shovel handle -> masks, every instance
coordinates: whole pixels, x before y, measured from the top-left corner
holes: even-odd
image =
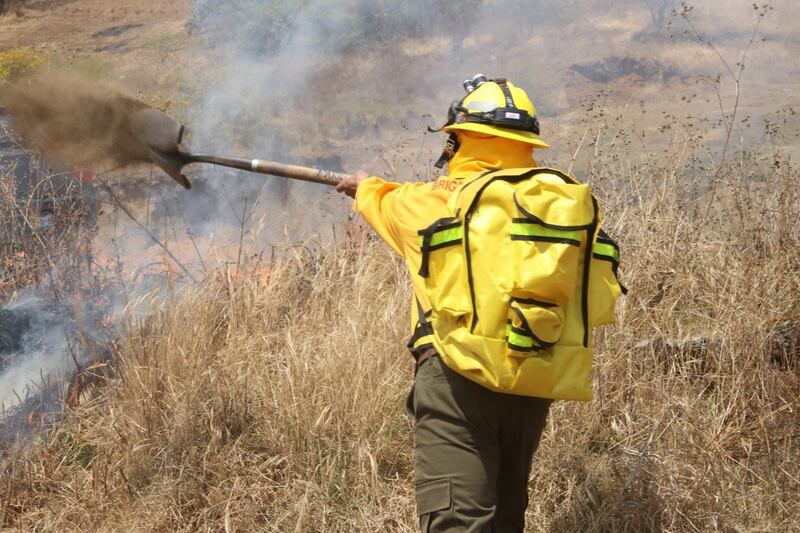
[[[251,169],[255,172],[279,176],[335,186],[342,180],[348,177],[348,174],[302,166],[286,164],[265,160],[253,159],[251,163]]]
[[[349,176],[348,174],[289,164],[285,164],[267,160],[238,158],[208,155],[197,155],[191,154],[191,162],[202,162],[215,164],[248,171],[323,184],[331,186],[335,186],[343,179]]]

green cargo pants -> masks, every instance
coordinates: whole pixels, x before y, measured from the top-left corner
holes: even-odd
[[[496,393],[461,376],[447,367],[437,355],[427,359],[419,366],[414,386],[407,402],[416,422],[415,467],[417,512],[422,532],[522,532],[524,528],[524,515],[528,502],[527,486],[533,454],[540,442],[551,400]]]

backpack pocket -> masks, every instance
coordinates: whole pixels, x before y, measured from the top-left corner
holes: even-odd
[[[556,344],[560,338],[564,328],[564,309],[558,305],[530,298],[512,297],[509,302],[509,316],[507,330],[508,346],[513,355],[524,357],[534,355]]]
[[[419,232],[422,261],[419,275],[425,279],[426,287],[433,311],[439,315],[457,317],[465,315],[470,309],[469,287],[466,268],[466,259],[463,245],[464,231],[462,222],[454,217],[438,219],[430,226]]]
[[[590,274],[589,293],[589,315],[590,323],[593,327],[615,322],[616,318],[614,313],[616,301],[620,294],[628,292],[619,282],[617,272],[620,258],[618,245],[602,231],[594,244]]]
[[[515,270],[514,289],[529,294],[532,298],[564,306],[575,295],[579,269],[582,259],[582,245],[589,240],[589,232],[593,227],[596,216],[594,202],[587,186],[567,183],[556,183],[540,180],[531,180],[528,184],[516,191],[513,196],[517,217],[512,219],[511,238],[514,250],[514,266]]]
[[[514,284],[515,289],[529,294],[534,298],[563,305],[574,296],[578,275],[578,268],[580,261],[581,238],[585,235],[585,231],[572,229],[560,229],[526,218],[515,218],[512,223],[511,239],[513,242],[515,275]]]

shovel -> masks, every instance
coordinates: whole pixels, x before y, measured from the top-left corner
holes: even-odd
[[[186,189],[191,189],[191,184],[183,173],[183,167],[192,163],[208,163],[248,171],[335,186],[349,174],[281,163],[260,159],[251,159],[192,153],[184,151],[180,147],[185,127],[173,118],[156,109],[146,109],[136,112],[131,118],[131,128],[134,135],[142,144],[142,153]]]

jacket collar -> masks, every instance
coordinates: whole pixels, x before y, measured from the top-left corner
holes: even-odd
[[[532,149],[530,144],[512,141],[499,137],[465,133],[461,131],[459,135],[460,147],[448,164],[448,177],[457,179],[470,177],[477,173],[482,173],[489,170],[511,168],[521,168],[538,166],[533,157]]]

